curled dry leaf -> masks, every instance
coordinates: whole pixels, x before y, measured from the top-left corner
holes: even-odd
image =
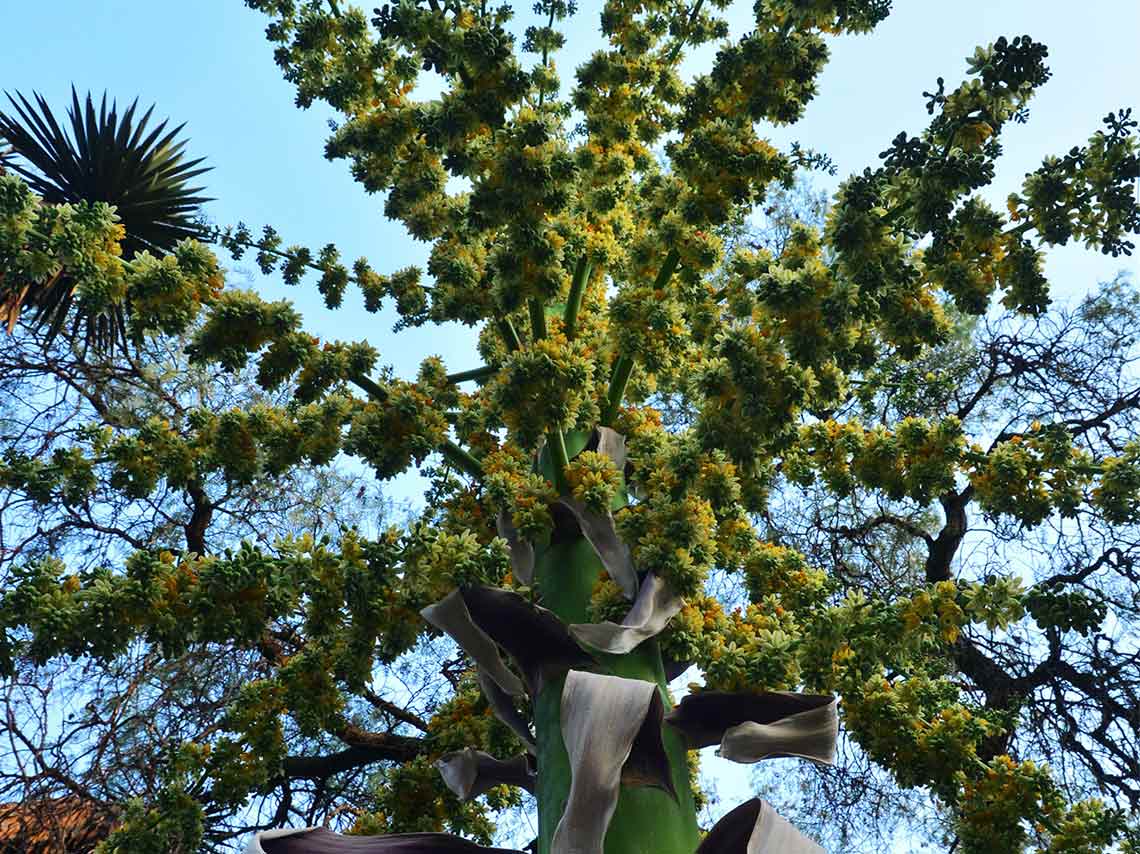
[[[526,693],[523,684],[507,667],[493,641],[472,619],[461,591],[455,590],[439,602],[425,608],[421,612],[421,616],[434,627],[448,634],[502,690],[511,695],[518,696]]]
[[[480,668],[477,672],[478,683],[494,715],[517,735],[531,755],[537,752],[535,741],[529,725],[516,706],[511,696],[483,671]]]
[[[663,704],[657,686],[650,682],[572,670],[567,675],[561,702],[561,728],[571,767],[571,785],[564,812],[555,830],[551,847],[552,854],[602,854],[604,837],[617,804],[621,784],[659,786],[675,796],[661,734]]]
[[[748,763],[775,756],[795,756],[830,765],[834,760],[838,723],[835,696],[783,692],[769,692],[757,694],[705,691],[687,696],[666,717],[666,721],[682,733],[690,750],[719,743],[719,755],[733,761]]]
[[[516,849],[489,848],[478,845],[460,837],[441,833],[417,833],[376,836],[346,836],[318,827],[299,829],[275,830],[258,833],[249,843],[245,854],[478,854],[524,854]]]
[[[501,511],[498,515],[496,521],[498,534],[508,543],[513,578],[528,586],[533,582],[535,563],[535,555],[533,545],[519,534],[507,512]]]
[[[583,502],[570,497],[562,497],[558,502],[570,511],[579,525],[583,535],[595,551],[607,573],[618,585],[628,600],[634,600],[638,590],[638,579],[629,548],[618,534],[612,514],[608,511],[599,513],[587,508]]]
[[[696,854],[825,854],[824,849],[801,833],[777,813],[767,802],[757,798],[746,802],[725,815],[713,827],[698,848]]]
[[[508,760],[501,760],[483,751],[472,748],[444,754],[435,764],[447,786],[461,800],[469,800],[498,785],[512,785],[533,793],[535,780],[535,770],[532,764],[532,758],[525,754],[520,754]]]
[[[471,586],[460,591],[471,619],[492,640],[508,652],[521,669],[533,695],[537,695],[545,679],[559,677],[571,668],[592,665],[594,660],[573,641],[565,623],[552,612],[534,604],[513,591],[483,586]]]
[[[571,667],[592,665],[591,657],[576,644],[565,625],[553,612],[535,605],[515,592],[486,586],[471,586],[453,592],[439,602],[420,612],[429,623],[450,635],[476,663],[482,672],[508,694],[519,697],[525,693],[524,685],[506,665],[499,652],[500,646],[513,658],[524,675],[533,695],[537,694],[545,678],[561,675]]]
[[[608,427],[598,427],[592,442],[597,444],[594,450],[607,456],[613,461],[618,471],[622,473],[625,489],[628,494],[639,499],[643,498],[644,494],[637,484],[628,477],[629,467],[625,436]]]
[[[660,633],[672,617],[678,613],[683,605],[683,599],[670,591],[665,581],[650,572],[643,581],[633,605],[620,625],[609,621],[595,624],[576,624],[570,626],[570,633],[580,643],[603,652],[614,654],[628,653],[644,641]]]

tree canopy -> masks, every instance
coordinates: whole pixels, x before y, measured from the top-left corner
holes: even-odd
[[[735,851],[787,827],[759,800],[731,812],[700,842],[691,750],[713,744],[737,762],[788,753],[828,763],[837,702],[849,762],[810,777],[816,803],[841,804],[838,790],[928,794],[953,851],[1093,852],[1136,843],[1138,728],[1136,524],[1140,519],[1139,383],[1133,372],[1138,297],[1122,279],[1071,307],[1052,307],[1042,253],[1072,242],[1115,256],[1130,253],[1139,224],[1135,122],[1124,108],[1069,151],[1043,161],[996,210],[989,202],[1006,127],[1029,120],[1028,102],[1049,77],[1046,47],[1025,35],[976,48],[957,87],[940,79],[924,93],[930,124],[885,140],[880,162],[845,180],[823,214],[778,208],[775,234],[753,235],[747,220],[827,157],[798,146],[783,152],[762,137],[763,126],[795,123],[814,94],[831,37],[868,33],[890,12],[885,0],[757,0],[753,30],[730,38],[723,2],[605,2],[595,51],[563,86],[553,62],[574,3],[539,0],[524,31],[509,8],[458,0],[395,3],[368,13],[336,2],[246,1],[270,20],[266,33],[301,108],[323,100],[340,114],[325,148],[430,252],[426,267],[386,271],[240,224],[209,235],[220,248],[292,283],[312,278],[330,309],[375,311],[394,303],[402,328],[455,321],[479,328],[478,364],[450,366],[429,355],[413,380],[382,366],[375,342],[317,340],[290,303],[227,284],[224,262],[201,241],[151,245],[100,196],[53,198],[11,171],[0,175],[0,297],[31,310],[7,347],[22,366],[3,438],[4,531],[31,521],[0,593],[0,666],[11,684],[32,685],[54,667],[127,668],[156,692],[218,688],[188,702],[201,718],[169,717],[126,737],[150,781],[116,806],[102,852],[193,851],[256,828],[325,823],[367,835],[449,832],[490,844],[496,815],[535,793],[539,853]],[[430,479],[422,510],[408,523],[371,531],[321,473],[349,457],[381,482],[421,467]],[[281,511],[295,495],[344,524],[319,533]],[[461,648],[436,678],[418,671],[444,633]],[[711,67],[687,80],[678,71],[686,50],[717,44]],[[703,680],[676,704],[668,679],[695,664]],[[211,540],[195,526],[217,514],[237,520]],[[113,318],[117,349],[81,330]],[[803,828],[842,845],[843,830],[795,817]],[[50,406],[52,387],[81,395],[75,411]],[[129,765],[95,799],[128,790]],[[416,850],[464,850],[432,834]],[[45,340],[32,321],[57,311]]]

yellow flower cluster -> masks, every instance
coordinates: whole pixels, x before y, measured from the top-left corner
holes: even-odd
[[[570,341],[556,329],[547,336],[507,356],[502,367],[488,388],[502,419],[524,447],[533,447],[541,435],[556,427],[569,431],[577,425],[596,422],[598,414],[594,392],[595,370],[594,354],[587,344],[578,339]]]
[[[619,352],[633,356],[648,374],[674,373],[691,358],[689,337],[684,306],[670,292],[647,285],[622,287],[609,304],[610,317]]]
[[[721,519],[717,527],[717,565],[727,571],[739,570],[750,556],[757,541],[755,530],[747,515],[741,514]]]
[[[955,213],[950,225],[940,233],[932,245],[923,255],[923,265],[932,282],[953,297],[961,310],[971,314],[983,313],[998,282],[1006,254],[1006,242],[1002,234],[1003,218],[980,199],[970,199]]]
[[[895,501],[907,497],[924,503],[954,488],[958,467],[966,452],[966,443],[960,423],[956,418],[948,417],[934,424],[918,418],[907,418],[900,421],[894,430],[878,427],[866,429],[857,422],[820,421],[800,429],[798,445],[787,456],[785,470],[790,478],[799,482],[810,482],[817,471],[830,488],[840,495],[849,495],[857,483],[883,491]]]
[[[757,18],[781,26],[792,23],[805,28],[815,28],[829,34],[866,32],[887,14],[881,4],[869,3],[865,4],[848,2],[848,0],[761,0],[757,5]]]
[[[619,586],[604,571],[599,573],[592,590],[587,612],[589,621],[595,623],[609,621],[620,624],[630,610],[630,603]]]
[[[978,747],[982,740],[1000,731],[1000,727],[956,700],[958,689],[947,680],[918,676],[891,681],[880,674],[864,683],[860,690],[845,693],[843,700],[844,718],[852,735],[873,758],[891,769],[901,784],[907,786],[926,785],[941,797],[952,802],[956,799],[959,785],[956,775],[964,768],[972,768],[976,761]]]
[[[768,542],[757,541],[743,567],[746,586],[751,600],[756,603],[774,594],[785,607],[798,610],[807,608],[819,603],[826,591],[827,576],[824,571],[810,567],[804,556],[796,550]]]
[[[379,477],[386,479],[404,472],[414,463],[418,465],[447,439],[449,425],[444,414],[435,404],[430,392],[416,384],[393,380],[387,387],[388,395],[383,402],[369,401],[357,408],[344,441],[344,449],[371,465]]]
[[[752,123],[741,123],[737,115],[726,118],[716,118],[697,127],[686,139],[669,144],[668,152],[678,173],[684,178],[689,190],[684,204],[700,214],[689,216],[714,225],[723,224],[741,204],[757,204],[762,199],[766,188],[773,179],[790,180],[790,165],[785,157],[766,141],[757,138]]]
[[[483,457],[484,485],[488,500],[494,512],[504,510],[510,514],[513,525],[524,538],[540,542],[548,538],[553,526],[550,506],[558,497],[553,485],[540,475],[533,471],[529,462],[519,450],[511,445]]]
[[[1013,436],[995,446],[983,456],[979,447],[974,449],[975,460],[968,474],[981,507],[988,513],[1014,516],[1028,526],[1039,524],[1055,511],[1064,516],[1073,516],[1083,500],[1085,489],[1091,481],[1090,457],[1086,453],[1073,447],[1070,435],[1063,427],[1043,427],[1035,421],[1026,434]]]
[[[706,687],[714,690],[733,691],[757,691],[790,690],[800,683],[801,673],[797,649],[800,632],[792,613],[779,604],[775,597],[768,597],[759,603],[750,605],[742,612],[738,609],[729,614],[716,633],[706,639],[698,661],[704,671]]]
[[[719,601],[712,597],[702,594],[686,599],[681,610],[658,637],[663,657],[674,662],[693,662],[710,660],[709,650],[714,638],[720,635],[728,625],[728,620]]]
[[[1100,799],[1092,798],[1075,803],[1067,809],[1063,815],[1056,819],[1048,830],[1049,839],[1048,846],[1039,850],[1044,854],[1098,854],[1110,848],[1113,840],[1118,838],[1127,826],[1127,819],[1122,811],[1108,808]],[[1121,850],[1125,853],[1131,851],[1127,839]],[[1038,821],[1034,829],[1039,833],[1044,829]]]
[[[417,603],[430,604],[441,599],[454,589],[470,585],[501,585],[509,570],[508,558],[500,540],[484,542],[473,531],[463,530],[456,533],[421,526],[415,530],[415,535],[405,552],[402,595],[412,598]]]
[[[567,467],[565,472],[566,480],[574,497],[596,512],[609,511],[622,482],[622,475],[616,468],[611,457],[592,451],[583,451],[576,456]]]
[[[223,287],[223,275],[217,259],[206,247],[192,241],[183,241],[168,255],[155,257],[144,251],[131,261],[126,297],[130,305],[130,325],[135,335],[140,337],[147,332],[179,333],[189,327],[201,309],[219,296]]]
[[[667,582],[681,596],[691,596],[699,590],[716,555],[716,517],[709,502],[690,493],[679,500],[663,496],[653,496],[628,508],[618,516],[618,531],[630,546],[635,565],[642,571],[652,571]]]
[[[1028,839],[1027,818],[1038,815],[1048,822],[1055,818],[1060,806],[1055,788],[1047,769],[1027,760],[1019,763],[1004,754],[993,759],[979,777],[962,773],[958,828],[965,854],[981,854],[995,850],[1020,851]]]
[[[931,590],[922,590],[910,599],[903,598],[897,601],[896,606],[899,610],[905,630],[910,633],[926,633],[932,630],[929,625],[932,618],[936,619],[939,637],[946,643],[954,643],[958,638],[961,626],[966,622],[966,615],[959,601],[960,597],[958,585],[952,581],[943,581],[935,584]]]
[[[243,685],[238,696],[225,712],[224,728],[234,735],[223,736],[214,743],[201,745],[199,749],[215,771],[215,781],[220,799],[242,804],[250,789],[267,783],[287,752],[282,720],[286,710],[282,688],[275,679],[261,679]]]

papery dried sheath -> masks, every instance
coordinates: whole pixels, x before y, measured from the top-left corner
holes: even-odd
[[[834,764],[838,724],[836,704],[834,700],[830,703],[798,713],[769,724],[762,724],[748,721],[728,729],[723,736],[718,754],[723,758],[742,763],[752,763],[773,756],[794,756],[825,764]]]
[[[477,681],[494,715],[517,735],[530,753],[534,754],[537,750],[533,735],[527,722],[516,706],[511,696],[504,691],[496,682],[479,669],[477,673]]]
[[[544,678],[559,677],[568,669],[593,664],[592,659],[570,636],[567,625],[554,613],[531,602],[513,591],[484,586],[471,586],[460,591],[471,619],[493,641],[507,651],[523,673],[532,694],[537,695]]]
[[[435,764],[447,786],[461,800],[469,800],[498,785],[511,785],[533,792],[535,773],[527,754],[520,754],[509,760],[501,760],[481,750],[467,748],[445,754],[437,760]]]
[[[482,671],[508,694],[519,696],[525,693],[523,684],[506,665],[499,653],[500,646],[513,658],[522,671],[533,694],[537,694],[544,678],[553,675],[559,676],[571,667],[588,665],[593,661],[570,636],[567,626],[551,611],[537,606],[513,591],[484,586],[471,586],[454,591],[442,600],[420,612],[426,620],[450,635],[479,666]]]
[[[698,848],[696,854],[825,854],[824,849],[801,833],[777,813],[767,802],[760,799],[752,799],[723,816],[713,827]]]
[[[535,565],[535,555],[533,545],[527,540],[521,536],[513,524],[508,513],[501,511],[498,515],[496,521],[498,535],[508,542],[512,574],[516,580],[525,585],[532,585]]]
[[[612,460],[618,472],[624,474],[627,458],[626,443],[625,436],[609,427],[600,426],[596,428],[597,446],[597,453],[604,455]]]
[[[618,535],[612,514],[608,511],[600,513],[590,509],[582,502],[570,497],[564,497],[559,500],[573,515],[586,539],[595,551],[606,571],[623,592],[627,599],[634,600],[638,589],[638,579],[629,548]]]
[[[481,854],[525,854],[515,849],[486,848],[454,835],[439,833],[417,833],[374,836],[350,836],[338,834],[323,828],[311,828],[264,831],[255,835],[248,844],[245,854]]]
[[[659,785],[674,794],[660,733],[661,699],[655,683],[570,670],[567,676],[561,701],[561,728],[571,767],[571,785],[564,812],[554,833],[551,854],[602,854],[605,835],[617,803],[625,766],[631,765],[632,778],[626,782]],[[632,756],[636,745],[639,755]]]
[[[460,591],[454,591],[441,601],[425,608],[420,612],[424,619],[438,629],[447,633],[479,666],[493,680],[507,693],[518,696],[525,693],[525,689],[518,677],[508,669],[493,641],[472,619]]]
[[[593,624],[575,624],[570,626],[570,633],[579,642],[594,649],[611,654],[623,654],[631,651],[645,640],[658,634],[663,630],[671,618],[679,612],[683,605],[683,599],[670,591],[666,583],[651,572],[642,582],[635,601],[621,625],[609,621]]]
[[[741,693],[702,691],[688,696],[666,716],[666,721],[682,733],[690,750],[719,743],[721,756],[739,762],[754,762],[769,756],[794,755],[829,764],[833,761],[838,727],[835,696],[803,694],[789,692]]]

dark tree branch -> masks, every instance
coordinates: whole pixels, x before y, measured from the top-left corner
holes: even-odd
[[[423,739],[384,733],[368,732],[352,725],[348,725],[337,732],[337,736],[351,746],[337,752],[321,756],[288,756],[283,763],[284,777],[316,780],[325,779],[335,774],[385,761],[407,762],[425,752],[426,747]]]

